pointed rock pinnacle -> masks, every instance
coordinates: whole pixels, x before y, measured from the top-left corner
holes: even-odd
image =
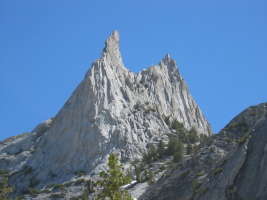
[[[102,53],[102,57],[106,55],[107,54],[114,54],[120,57],[119,40],[119,34],[117,30],[115,30],[107,39],[105,42],[105,48],[104,48]]]

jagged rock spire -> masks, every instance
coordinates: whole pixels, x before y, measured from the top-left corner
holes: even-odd
[[[101,57],[102,58],[107,59],[107,60],[112,68],[122,66],[120,67],[124,66],[122,62],[122,59],[119,44],[119,34],[117,30],[115,30],[107,39],[105,43],[106,46],[105,47],[103,50]]]
[[[13,166],[7,166],[9,162],[0,162],[0,168],[9,168],[12,173],[17,172],[23,164],[32,167],[36,179],[41,181],[38,187],[44,186],[52,181],[56,183],[63,182],[74,176],[76,172],[84,171],[89,175],[93,176],[103,170],[106,166],[108,155],[115,152],[122,161],[131,161],[135,159],[140,159],[152,141],[167,140],[170,129],[164,121],[164,117],[168,116],[183,123],[187,129],[194,127],[201,133],[208,135],[212,134],[210,126],[191,96],[184,81],[178,71],[175,61],[167,54],[158,66],[153,66],[139,73],[135,74],[124,67],[119,46],[119,31],[114,31],[106,41],[106,45],[100,58],[93,62],[84,79],[75,90],[69,99],[58,113],[56,117],[40,127],[38,133],[32,131],[27,137],[23,138],[23,143],[10,144],[13,148],[25,150],[31,148],[22,144],[33,145],[34,153],[27,155],[26,163],[21,164],[21,160],[12,160]],[[29,180],[24,174],[20,173],[10,181]],[[24,188],[28,181],[18,182],[18,188]],[[57,174],[57,178],[51,180],[50,174]]]
[[[105,42],[106,47],[104,48],[103,53],[113,52],[114,50],[118,51],[117,50],[119,51],[119,33],[116,29],[107,39]]]
[[[180,75],[178,68],[177,69],[177,65],[175,61],[176,60],[174,60],[170,58],[170,54],[168,53],[167,53],[164,58],[160,61],[158,65],[161,66],[166,66],[170,72],[174,72],[174,71],[179,73]]]

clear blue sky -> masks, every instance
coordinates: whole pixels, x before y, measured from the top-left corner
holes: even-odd
[[[104,47],[104,41],[115,29],[119,31],[121,38],[120,42],[123,60],[126,67],[135,73],[157,63],[168,53],[177,61],[179,69],[186,81],[193,97],[210,123],[215,133],[225,126],[231,119],[247,107],[267,101],[267,0],[209,0],[175,0],[171,1],[143,0],[99,1],[77,0],[0,0],[0,116],[0,140],[11,136],[30,131],[37,125],[56,114],[82,79],[94,60],[98,59]]]

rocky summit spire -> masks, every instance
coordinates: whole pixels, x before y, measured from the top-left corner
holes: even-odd
[[[119,46],[119,34],[117,30],[115,30],[107,39],[105,43],[106,46],[105,47],[103,50],[101,57],[102,58],[106,58],[110,63],[112,68],[115,64],[116,65],[123,66],[120,49]],[[117,67],[119,66],[115,66]]]
[[[117,30],[115,30],[107,39],[105,42],[106,47],[104,49],[103,53],[111,52],[115,50],[119,50],[119,34]]]
[[[166,66],[170,72],[178,72],[178,74],[180,74],[178,68],[177,69],[177,65],[175,61],[176,60],[174,60],[170,58],[170,54],[168,52],[163,59],[162,58],[162,62],[161,60],[158,65],[161,66]]]
[[[12,177],[11,181],[16,182],[18,189],[25,188],[31,177],[39,183],[36,187],[40,188],[50,183],[61,183],[68,181],[82,171],[89,176],[97,175],[106,167],[108,155],[115,152],[122,162],[131,161],[142,158],[143,153],[147,151],[147,147],[160,140],[168,141],[168,135],[172,131],[164,119],[168,116],[171,121],[175,119],[184,124],[186,129],[195,128],[199,134],[213,135],[208,123],[188,91],[186,84],[179,73],[175,61],[168,54],[158,66],[153,66],[148,69],[136,74],[126,69],[123,65],[119,45],[119,31],[114,31],[108,38],[101,57],[93,62],[84,79],[77,87],[63,107],[55,117],[42,124],[25,136],[4,145],[0,146],[0,169],[7,169],[17,175]],[[6,152],[11,153],[23,152],[23,160],[20,156],[14,157],[4,157]],[[32,176],[28,176],[21,172],[24,166],[32,168]],[[33,153],[27,153],[28,149],[33,149]]]

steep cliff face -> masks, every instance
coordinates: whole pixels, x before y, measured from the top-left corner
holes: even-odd
[[[166,172],[164,176],[152,187],[147,190],[139,199],[151,199],[155,200],[160,199],[211,199],[215,200],[242,199],[246,200],[255,199],[267,199],[267,193],[265,189],[267,186],[266,172],[267,173],[266,165],[267,159],[267,139],[266,135],[267,131],[267,102],[256,106],[249,107],[233,119],[219,134],[215,135],[206,141],[199,145],[198,151],[193,154],[186,157],[185,160],[179,163],[172,169]]]
[[[100,59],[93,62],[85,77],[56,116],[39,125],[30,133],[12,138],[1,142],[0,147],[0,168],[7,169],[14,174],[11,178],[11,182],[18,188],[26,187],[32,179],[36,181],[38,188],[52,182],[63,182],[72,178],[76,173],[83,171],[88,175],[93,176],[106,167],[107,156],[112,153],[116,153],[123,162],[142,157],[142,152],[145,152],[150,143],[157,143],[160,139],[167,140],[167,133],[171,132],[164,120],[166,116],[176,119],[184,124],[187,129],[195,127],[199,134],[212,135],[211,127],[189,93],[187,86],[178,69],[174,60],[167,54],[157,66],[153,66],[136,74],[125,68],[123,64],[119,47],[119,35],[116,30],[106,41],[106,46],[103,51]]]
[[[237,151],[230,156],[225,164],[221,173],[211,179],[203,181],[203,185],[209,189],[206,194],[197,196],[196,199],[242,199],[246,200],[255,199],[267,199],[267,192],[265,189],[267,186],[267,170],[266,166],[267,160],[267,139],[266,135],[267,131],[267,103],[266,103],[248,108],[230,122],[224,131],[219,134],[226,135],[230,138],[234,139],[233,132],[240,133],[245,130],[249,130],[245,135],[243,134],[238,144],[239,147]]]

